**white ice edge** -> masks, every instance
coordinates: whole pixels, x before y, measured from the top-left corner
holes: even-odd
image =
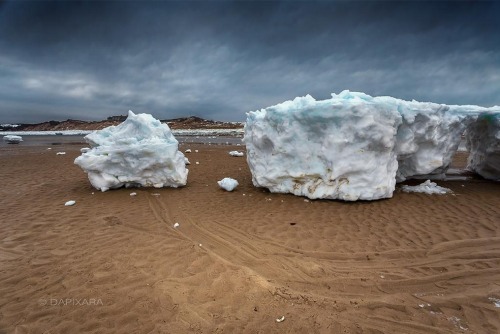
[[[172,133],[176,136],[218,136],[243,136],[244,132],[243,128],[239,129],[184,129],[172,130]],[[61,131],[0,131],[0,135],[42,135],[87,135],[98,130],[65,130]]]

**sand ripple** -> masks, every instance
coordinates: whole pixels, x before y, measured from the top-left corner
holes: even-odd
[[[78,147],[64,147],[66,155],[57,157],[41,148],[19,148],[1,151],[2,198],[0,240],[0,332],[33,333],[126,333],[365,333],[496,333],[500,331],[498,309],[493,301],[500,298],[500,184],[477,179],[439,183],[454,190],[454,195],[434,196],[396,192],[394,198],[377,202],[347,203],[331,201],[308,201],[291,195],[275,194],[253,187],[244,158],[232,158],[226,152],[242,147],[188,145],[198,152],[189,157],[201,165],[191,165],[188,185],[181,189],[138,189],[134,197],[129,196],[130,188],[101,193],[91,189],[85,175],[71,161],[79,154]],[[216,182],[226,176],[236,178],[241,185],[231,193],[220,190]],[[76,206],[64,207],[64,201],[76,199]],[[463,157],[458,157],[453,167],[459,167]],[[278,323],[274,320],[283,315],[286,321]]]

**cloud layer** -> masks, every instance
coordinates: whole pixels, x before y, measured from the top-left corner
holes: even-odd
[[[342,90],[362,91],[372,95],[389,95],[401,98],[452,104],[500,105],[500,24],[500,2],[436,2],[228,1],[167,1],[135,2],[131,1],[49,2],[6,1],[0,4],[0,122],[33,122],[51,119],[100,119],[132,110],[151,113],[160,119],[192,115],[221,120],[244,120],[245,112],[258,109],[306,94],[322,99]]]

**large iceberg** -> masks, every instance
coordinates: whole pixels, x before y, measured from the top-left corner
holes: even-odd
[[[468,128],[466,132],[466,144],[470,154],[468,160],[468,169],[477,173],[486,179],[490,179],[500,181],[500,113],[486,113],[480,115]]]
[[[91,133],[84,138],[92,148],[75,159],[75,163],[86,172],[92,185],[99,190],[104,191],[124,186],[129,187],[133,186],[172,187],[184,186],[187,181],[188,171],[185,166],[185,157],[178,149],[178,142],[172,134],[168,126],[155,119],[150,114],[135,114],[129,110],[128,118],[122,123],[117,126],[112,126]]]
[[[464,130],[482,111],[500,112],[500,108],[484,108],[476,106],[451,106],[426,102],[406,101],[390,97],[373,97],[363,93],[344,91],[339,94],[333,94],[331,99],[319,101],[308,95],[257,111],[247,113],[244,141],[247,147],[247,159],[255,186],[268,188],[271,192],[292,193],[313,199],[372,200],[392,197],[396,181],[431,175],[444,175],[458,147]]]
[[[396,185],[397,160],[395,152],[396,130],[401,122],[401,117],[396,108],[388,108],[373,101],[366,95],[345,95],[322,101],[318,101],[308,95],[262,110],[248,113],[244,139],[247,149],[247,160],[251,171],[254,185],[268,188],[271,192],[290,193],[315,198],[339,199],[351,201],[358,200],[370,200],[391,197]]]

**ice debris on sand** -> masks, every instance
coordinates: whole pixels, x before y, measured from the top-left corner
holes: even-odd
[[[57,152],[56,155],[64,155],[67,153],[65,152]]]
[[[496,308],[500,308],[500,299],[492,297],[489,297],[488,299],[493,302]]]
[[[86,172],[92,185],[96,188],[105,191],[125,186],[152,186],[157,188],[166,187],[178,187],[186,185],[188,172],[185,166],[184,154],[178,150],[178,142],[174,137],[168,126],[155,119],[150,114],[135,114],[129,110],[128,117],[123,123],[90,133],[85,138],[92,149],[75,159],[75,163]]]
[[[72,200],[65,202],[65,206],[72,206],[76,204],[76,201]]]
[[[236,180],[232,178],[226,177],[221,180],[217,182],[219,186],[223,189],[227,191],[233,191],[238,185],[239,184],[237,180]]]
[[[417,186],[412,186],[404,185],[401,187],[402,191],[410,193],[411,192],[421,193],[432,194],[443,194],[452,193],[452,190],[450,189],[439,186],[434,182],[428,180]]]
[[[89,149],[91,148],[85,147],[83,148],[81,148],[80,151],[81,153],[85,153],[91,150]]]
[[[229,154],[230,155],[234,157],[240,157],[244,156],[244,153],[243,152],[235,151],[230,151]]]
[[[410,178],[443,177],[460,143],[462,132],[483,113],[500,114],[500,107],[485,108],[477,106],[454,106],[426,102],[406,101],[390,97],[373,97],[363,93],[344,91],[339,94],[333,94],[331,99],[319,101],[308,95],[257,111],[247,113],[244,141],[247,148],[247,161],[252,174],[252,181],[255,186],[268,188],[271,192],[290,193],[314,199],[339,199],[348,201],[363,200],[373,200],[392,197],[396,183]]]
[[[500,113],[486,113],[479,116],[476,121],[469,126],[466,133],[466,143],[467,147],[470,152],[467,169],[475,172],[487,179],[500,181]]]
[[[3,135],[3,140],[10,144],[15,144],[19,143],[23,141],[22,137],[17,135],[5,135],[4,137]]]

